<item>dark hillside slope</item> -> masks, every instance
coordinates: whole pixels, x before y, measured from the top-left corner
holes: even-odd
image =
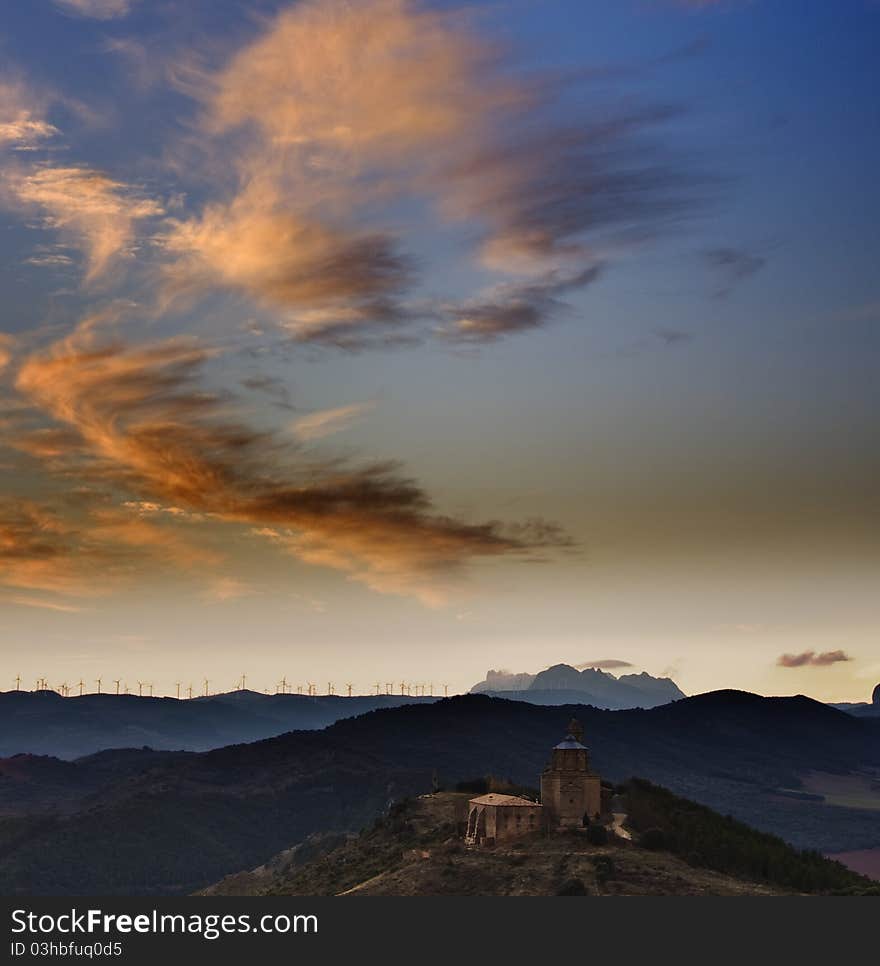
[[[434,771],[448,788],[458,781],[492,773],[532,787],[572,714],[581,718],[597,771],[615,782],[639,775],[801,846],[836,851],[880,845],[880,811],[827,805],[816,796],[789,797],[783,790],[798,789],[800,776],[817,769],[831,771],[880,770],[880,723],[858,719],[803,698],[762,698],[738,692],[715,692],[649,711],[608,712],[580,706],[542,707],[476,695],[382,711],[339,722],[322,732],[300,731],[248,745],[236,745],[204,753],[114,752],[78,760],[66,781],[76,792],[50,827],[21,829],[21,816],[0,823],[0,844],[13,842],[0,865],[0,892],[188,892],[225,874],[253,866],[314,832],[352,831],[364,826],[393,800],[430,789]],[[8,815],[23,783],[29,785],[27,816],[34,817],[41,787],[46,788],[45,808],[53,807],[57,781],[43,785],[46,762],[13,760],[12,774],[0,763],[0,812]]]

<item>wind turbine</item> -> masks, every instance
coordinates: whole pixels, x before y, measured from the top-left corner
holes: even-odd
[[[378,682],[374,685],[376,689],[376,696],[379,696],[381,689],[381,684],[382,683]]]
[[[16,681],[16,685],[15,690],[18,691],[20,690],[21,676],[17,674],[15,681]]]
[[[79,690],[79,696],[83,696],[84,683],[82,678],[78,684]]]
[[[116,695],[119,695],[120,691],[120,685],[121,681],[117,679],[118,680],[114,680],[115,686],[115,691]]]
[[[101,689],[102,681],[101,677],[96,679],[97,689],[97,693],[101,695]]]
[[[176,682],[176,694],[177,700],[180,700],[180,689],[181,685],[180,682]]]
[[[352,687],[353,687],[351,683],[346,684],[347,690],[347,695],[350,699],[352,696]]]
[[[207,698],[208,695],[208,691],[209,681],[206,677],[206,679],[204,679],[204,694]]]
[[[141,697],[143,696],[143,692],[144,682],[138,681],[138,696]]]
[[[192,700],[193,694],[193,688],[191,683],[188,687],[188,698]]]

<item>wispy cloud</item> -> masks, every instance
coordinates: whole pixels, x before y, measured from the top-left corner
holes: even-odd
[[[634,666],[631,662],[617,659],[600,659],[600,660],[584,662],[574,666],[579,670],[591,669],[592,668],[603,670],[608,670],[629,668]]]
[[[136,221],[160,216],[164,211],[159,203],[139,195],[132,187],[119,182],[100,172],[85,167],[40,165],[29,169],[12,169],[4,173],[2,185],[6,197],[16,204],[43,212],[44,226],[59,232],[85,251],[87,260],[86,281],[91,282],[102,276],[116,260],[130,254]]]
[[[838,663],[852,661],[851,657],[842,650],[836,650],[819,653],[812,651],[806,651],[795,654],[782,654],[777,660],[777,666],[788,668],[794,668],[807,666],[814,667],[824,667]]]
[[[730,293],[735,286],[745,281],[763,269],[767,260],[762,256],[742,248],[722,247],[707,250],[702,254],[709,265],[721,280],[716,292],[716,296],[723,297]]]
[[[132,493],[130,518],[117,538],[158,548],[163,533],[143,529],[153,504],[177,507],[233,524],[245,524],[303,562],[336,568],[379,592],[411,594],[430,604],[441,603],[470,560],[482,557],[537,558],[542,550],[569,543],[559,529],[538,519],[524,524],[470,523],[438,512],[425,491],[394,464],[307,460],[279,436],[229,419],[229,400],[197,389],[196,377],[212,353],[191,340],[180,339],[139,347],[102,342],[100,332],[86,326],[44,352],[26,357],[15,380],[19,391],[74,435],[69,448],[74,471],[106,486]],[[168,548],[182,558],[200,551],[189,545],[168,541]]]
[[[0,598],[0,602],[17,606],[39,609],[68,614],[80,613],[86,610],[82,606],[50,600],[34,596],[18,595],[4,595]]]
[[[203,596],[207,600],[218,603],[223,603],[254,595],[258,591],[248,582],[234,577],[227,576],[218,578],[211,582]]]
[[[102,20],[107,20],[119,18],[126,16],[136,4],[137,0],[53,0],[56,6],[62,10],[82,16]]]
[[[506,335],[540,327],[569,308],[559,297],[563,294],[585,288],[600,276],[600,266],[596,265],[567,276],[552,272],[545,276],[524,284],[508,284],[499,286],[485,297],[450,309],[451,321],[440,326],[439,333],[446,337],[457,341],[484,343],[499,339]]]
[[[323,438],[345,430],[355,423],[365,414],[375,407],[375,402],[366,401],[328,409],[319,410],[294,420],[292,427],[295,434],[304,441],[311,441]]]
[[[38,95],[17,78],[0,76],[0,148],[30,148],[58,133],[57,129],[46,120],[46,99]]]

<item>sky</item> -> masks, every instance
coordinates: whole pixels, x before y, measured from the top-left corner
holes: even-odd
[[[511,0],[463,5],[392,0],[35,0],[4,11],[0,42],[0,689],[51,685],[187,687],[229,690],[245,673],[249,687],[274,690],[279,680],[367,692],[390,681],[466,690],[491,668],[533,672],[554,663],[599,664],[672,676],[687,693],[725,688],[863,701],[880,678],[877,515],[880,285],[878,281],[880,129],[875,49],[880,7],[869,0],[614,0]]]

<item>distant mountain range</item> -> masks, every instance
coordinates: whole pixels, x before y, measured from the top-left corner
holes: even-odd
[[[580,703],[611,710],[621,710],[640,707],[650,708],[686,697],[684,693],[670,678],[656,678],[644,672],[627,674],[617,677],[598,668],[587,668],[580,670],[567,664],[558,664],[534,674],[489,670],[486,679],[471,687],[471,693],[481,693],[544,705],[559,705],[571,703]]]
[[[880,683],[873,689],[872,702],[852,702],[836,703],[831,706],[857,716],[875,716],[880,717]]]
[[[837,802],[834,782],[847,775],[860,782],[880,772],[880,720],[850,716],[804,697],[772,698],[725,690],[688,698],[651,710],[607,711],[585,706],[546,707],[476,695],[378,710],[339,722],[322,731],[297,731],[251,744],[241,744],[202,753],[137,750],[108,751],[72,761],[24,755],[0,760],[0,894],[175,894],[192,892],[236,871],[252,868],[314,833],[358,831],[386,811],[391,802],[431,790],[433,775],[445,786],[491,774],[533,786],[572,714],[580,717],[597,771],[615,783],[639,775],[799,846],[832,852],[880,847],[880,799],[865,785],[856,807]],[[817,775],[828,775],[828,797],[814,790]]]
[[[296,730],[322,729],[338,721],[374,710],[416,703],[430,703],[438,698],[389,695],[342,697],[335,695],[266,694],[245,690],[185,700],[108,694],[89,694],[65,698],[53,690],[0,692],[0,758],[25,753],[73,759],[112,748],[147,747],[158,750],[205,751],[225,745],[255,741]],[[597,669],[580,670],[560,664],[534,675],[512,675],[493,671],[471,690],[541,705],[583,704],[613,710],[641,707],[650,708],[685,696],[672,680],[631,673],[618,678]]]
[[[270,695],[244,690],[185,700],[106,694],[63,697],[51,689],[37,692],[18,691],[0,692],[0,757],[26,753],[72,759],[107,749],[148,746],[154,749],[203,751],[231,744],[254,741],[294,730],[321,729],[341,719],[378,709],[438,699],[391,695],[346,697],[287,694]]]

